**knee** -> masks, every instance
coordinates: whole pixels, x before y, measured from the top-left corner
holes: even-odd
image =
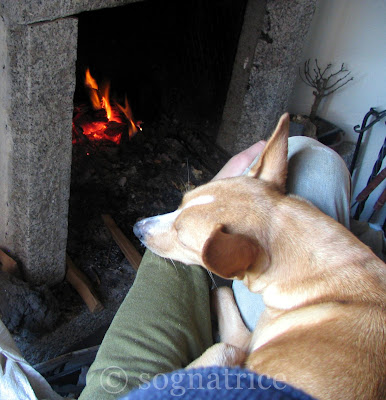
[[[290,163],[294,158],[299,159],[306,163],[311,161],[314,165],[319,162],[323,163],[321,167],[327,163],[328,165],[333,164],[335,165],[337,169],[342,169],[344,173],[348,172],[347,166],[345,165],[344,161],[339,154],[327,146],[312,138],[303,136],[295,136],[289,138],[288,145],[288,158]]]
[[[308,137],[298,136],[289,138],[288,160],[289,160],[289,179],[295,174],[297,179],[304,178],[321,180],[338,181],[340,186],[341,184],[350,185],[351,178],[347,167],[344,161],[338,153],[314,139]]]

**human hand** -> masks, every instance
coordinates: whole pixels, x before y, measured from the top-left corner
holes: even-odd
[[[255,159],[263,150],[266,144],[266,141],[259,141],[247,149],[237,154],[231,158],[217,174],[212,180],[213,181],[230,177],[234,177],[242,175],[244,171],[248,168]]]

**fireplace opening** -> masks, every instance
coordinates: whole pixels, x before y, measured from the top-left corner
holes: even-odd
[[[227,155],[213,144],[226,97],[244,14],[246,1],[226,0],[180,2],[176,0],[158,1],[149,0],[121,7],[79,14],[78,50],[74,104],[72,173],[69,218],[68,252],[88,275],[95,276],[97,284],[106,270],[95,266],[96,254],[108,252],[112,245],[101,218],[101,214],[110,214],[139,249],[143,251],[132,233],[132,226],[138,218],[170,211],[177,207],[185,190],[209,180],[227,159]],[[101,136],[99,127],[90,135],[85,135],[85,124],[98,123],[106,127],[107,135]],[[117,118],[109,118],[106,103],[110,103]],[[112,264],[109,252],[100,264]],[[122,253],[115,247],[118,259]]]
[[[79,15],[78,49],[74,103],[72,176],[70,201],[68,250],[75,259],[88,253],[85,249],[95,234],[95,219],[101,223],[100,214],[113,214],[127,234],[131,237],[131,227],[139,217],[166,212],[178,206],[183,192],[191,185],[198,185],[210,179],[228,157],[214,143],[227,93],[245,10],[246,0],[185,1],[167,0],[162,2],[150,0],[115,8],[83,13]],[[85,135],[85,122],[96,121],[107,127],[107,135],[100,137],[99,127],[92,135]],[[106,102],[110,102],[117,119],[107,117]],[[92,97],[96,98],[97,106],[92,106]]]
[[[122,7],[79,14],[78,55],[74,104],[71,188],[67,253],[74,263],[89,279],[101,303],[108,309],[111,317],[133,282],[135,272],[114,240],[106,225],[106,216],[110,216],[140,254],[145,251],[132,232],[132,227],[139,218],[169,212],[178,206],[185,191],[210,180],[230,156],[214,144],[226,96],[242,23],[246,1],[226,0],[181,2],[174,0],[160,1],[144,1]],[[68,320],[85,305],[69,284],[57,286],[56,297],[61,298],[60,311]],[[107,127],[107,136],[101,138],[97,127],[95,136],[85,134],[83,121],[96,121]],[[117,120],[109,119],[106,104],[107,100],[119,115]],[[90,96],[96,98],[96,106],[92,104]],[[118,132],[119,140],[110,140]]]
[[[148,0],[121,7],[79,14],[77,73],[75,101],[85,100],[84,75],[87,67],[98,82],[108,79],[111,83],[111,95],[121,101],[127,96],[135,117],[150,124],[165,114],[174,118],[182,118],[186,121],[206,120],[215,125],[219,123],[226,96],[245,10],[246,0],[240,1],[232,0],[196,1],[190,0],[182,2],[175,0],[158,1]]]
[[[125,224],[133,224],[138,217],[164,211],[154,203],[165,204],[163,208],[176,207],[181,197],[181,181],[199,184],[216,172],[226,156],[220,149],[212,149],[225,101],[245,11],[246,0],[181,1],[175,0],[157,1],[149,0],[114,8],[82,13],[78,17],[78,39],[75,94],[74,99],[72,180],[71,186],[69,240],[70,244],[74,223],[84,227],[85,223],[77,223],[92,213],[113,212],[118,214],[129,208],[135,210]],[[85,123],[96,121],[107,127],[107,135],[100,137],[98,127],[92,135],[84,135]],[[160,177],[158,185],[150,180],[169,172],[170,180],[174,174],[173,188],[168,188]],[[116,117],[108,117],[105,102],[111,103]],[[133,206],[139,203],[140,193],[143,186],[143,207],[137,209]],[[120,200],[126,196],[136,199],[129,206]],[[163,201],[155,194],[164,192],[170,196],[161,195]],[[100,106],[92,105],[93,95]],[[179,193],[170,198],[174,190]]]

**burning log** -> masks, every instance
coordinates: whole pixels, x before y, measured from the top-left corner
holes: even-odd
[[[123,132],[126,132],[128,128],[128,125],[124,123],[119,123],[115,121],[111,121],[106,124],[106,127],[104,131],[104,135],[111,137],[112,142],[114,138],[118,136],[121,136]]]
[[[104,307],[95,294],[91,283],[88,279],[75,265],[71,259],[67,254],[66,256],[66,262],[67,266],[66,279],[75,289],[79,294],[85,302],[89,309],[91,313],[95,313],[101,311]]]
[[[123,233],[116,224],[112,217],[107,214],[103,214],[102,218],[106,226],[110,231],[114,239],[124,254],[126,258],[134,269],[138,270],[142,257],[135,248],[129,240]]]
[[[91,75],[88,68],[86,72],[85,85],[89,93],[92,108],[86,105],[80,105],[75,107],[73,121],[73,143],[83,142],[83,135],[92,140],[109,140],[119,145],[123,134],[127,133],[130,138],[141,129],[141,121],[135,121],[126,96],[123,106],[116,102],[110,100],[110,84],[108,83],[100,87]]]

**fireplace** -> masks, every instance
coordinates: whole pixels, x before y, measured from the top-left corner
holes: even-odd
[[[1,82],[0,87],[0,247],[19,261],[26,281],[36,285],[44,284],[52,286],[63,280],[65,273],[65,260],[68,231],[68,217],[72,155],[72,121],[75,99],[83,97],[80,93],[82,74],[76,74],[76,70],[84,70],[88,66],[99,81],[110,77],[112,92],[116,91],[122,105],[127,93],[136,120],[144,120],[143,127],[149,126],[163,113],[177,113],[174,119],[209,119],[212,139],[230,154],[241,150],[250,144],[269,135],[278,116],[286,109],[295,79],[303,45],[315,6],[315,1],[299,0],[250,0],[243,2],[229,0],[213,1],[212,19],[217,18],[235,2],[239,6],[224,26],[192,19],[188,31],[191,35],[190,40],[196,41],[200,24],[206,29],[216,25],[222,36],[234,32],[230,37],[236,38],[235,49],[228,54],[227,68],[220,68],[221,74],[214,73],[208,62],[223,62],[215,57],[200,60],[199,56],[206,52],[190,50],[193,55],[192,62],[178,62],[184,55],[178,52],[184,45],[182,33],[175,37],[176,43],[167,64],[158,63],[158,51],[165,50],[160,47],[150,50],[138,44],[144,51],[140,61],[138,53],[128,56],[129,69],[138,69],[127,76],[110,63],[111,57],[108,51],[102,63],[95,65],[92,54],[83,59],[79,50],[85,44],[78,41],[87,17],[97,26],[98,19],[119,9],[134,15],[140,8],[150,13],[163,7],[174,9],[181,3],[174,0],[157,1],[107,0],[55,1],[5,0],[1,4],[0,35]],[[157,21],[150,18],[143,21],[135,21],[130,41],[141,41],[140,30]],[[170,33],[171,20],[164,23],[158,21],[159,39]],[[178,71],[191,77],[189,83],[179,81]],[[183,3],[206,5],[205,1],[189,1]],[[190,93],[186,98],[181,100],[181,93]],[[167,85],[161,88],[159,84],[166,81]],[[177,106],[169,110],[173,101]],[[232,40],[227,35],[223,42]],[[222,29],[232,24],[232,29]],[[119,92],[121,86],[125,93]]]

